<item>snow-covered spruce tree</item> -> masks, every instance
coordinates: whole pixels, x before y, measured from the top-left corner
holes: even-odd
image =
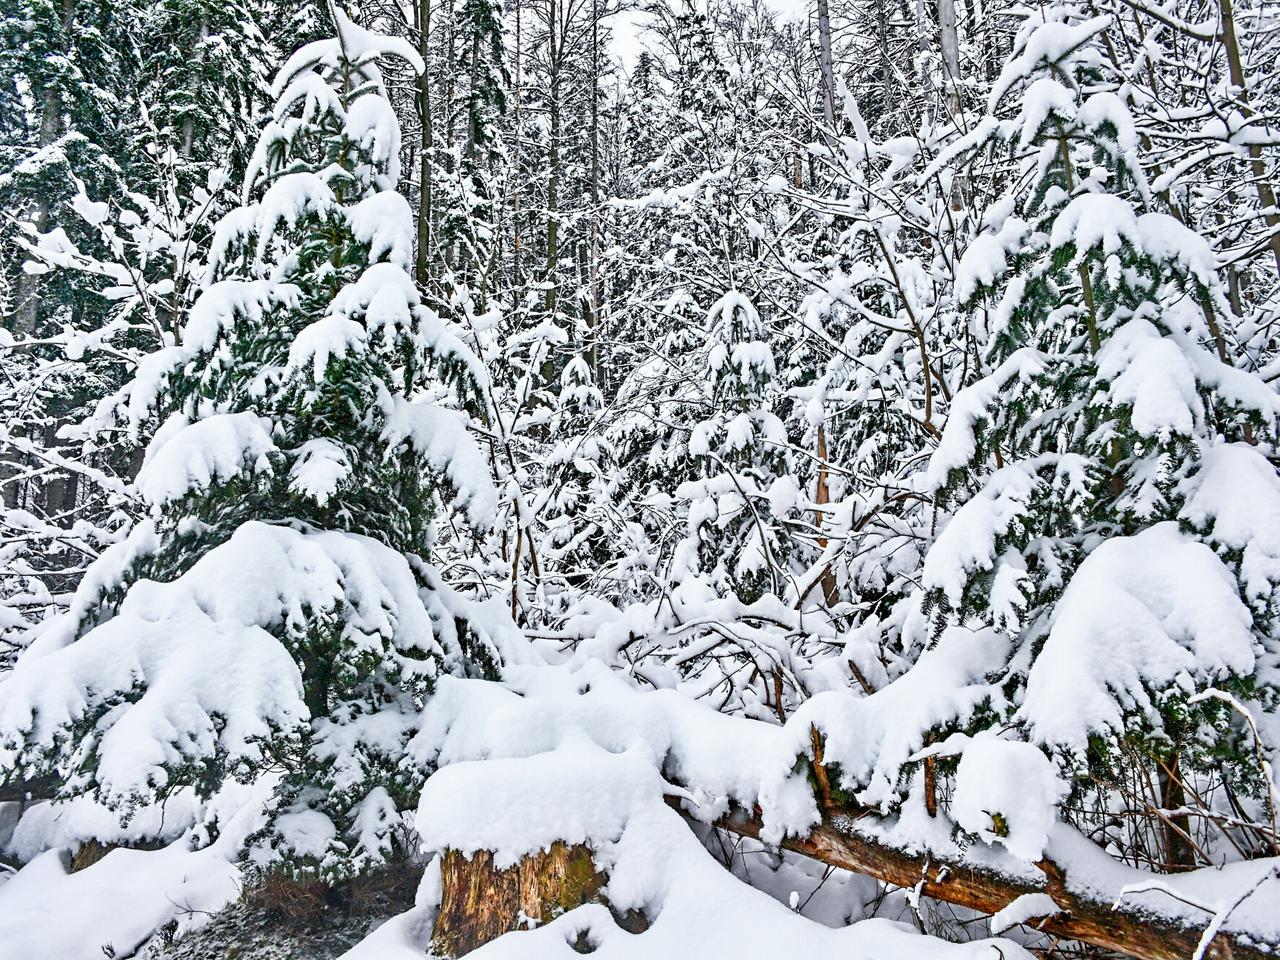
[[[408,45],[369,33],[337,13],[338,37],[304,46],[276,79],[277,106],[249,166],[244,201],[216,229],[207,287],[188,315],[179,343],[149,356],[115,405],[135,426],[158,424],[137,483],[154,515],[101,557],[86,576],[68,614],[45,629],[0,688],[0,776],[48,771],[60,778],[62,798],[91,794],[123,817],[185,785],[211,796],[224,781],[277,777],[268,822],[253,849],[254,861],[333,881],[371,867],[393,851],[400,812],[412,806],[423,775],[400,756],[440,672],[484,672],[500,655],[486,632],[423,560],[436,498],[448,500],[479,526],[492,514],[495,497],[485,462],[467,434],[463,414],[425,402],[454,388],[464,402],[477,390],[475,361],[420,301],[411,278],[413,222],[407,202],[395,192],[400,134],[377,69],[379,59],[393,54],[422,67]]]
[[[772,412],[771,382],[776,371],[765,328],[754,305],[737,291],[731,291],[715,302],[707,313],[709,377],[712,397],[712,416],[693,427],[688,450],[699,465],[702,478],[682,484],[676,495],[687,503],[691,569],[707,573],[721,593],[732,593],[748,604],[766,592],[781,594],[787,573],[787,548],[779,526],[800,495],[787,469],[787,436],[781,420]]]
[[[969,692],[947,692],[951,706],[928,716],[938,734],[1012,727],[1051,757],[1076,797],[1104,811],[1116,795],[1160,825],[1161,842],[1137,854],[1164,868],[1205,861],[1214,848],[1212,803],[1263,812],[1269,800],[1251,731],[1226,698],[1260,715],[1276,703],[1276,614],[1280,608],[1280,483],[1271,462],[1280,401],[1260,379],[1227,363],[1230,314],[1207,242],[1171,216],[1152,211],[1128,106],[1110,87],[1098,38],[1109,22],[1062,5],[1028,16],[990,100],[993,114],[1016,92],[1022,94],[1003,130],[1026,160],[1025,186],[987,218],[991,229],[972,244],[960,263],[956,297],[976,310],[989,373],[958,394],[928,473],[941,505],[952,510],[925,560],[916,640],[933,648],[933,662],[963,663],[966,649],[988,648],[985,660],[964,679]],[[972,802],[962,759],[955,814],[962,827],[1034,855],[1045,836],[1014,841],[1039,814]],[[1103,819],[1103,835],[1133,852],[1144,828],[1134,821]],[[1237,849],[1257,849],[1260,834],[1246,829],[1230,838]],[[999,776],[974,764],[970,778]]]
[[[604,402],[587,362],[578,355],[567,363],[561,377],[561,391],[555,416],[550,425],[552,444],[546,465],[548,479],[536,507],[546,531],[542,546],[546,574],[559,580],[571,593],[584,588],[593,593],[611,593],[616,588],[611,584],[597,585],[596,580],[614,575],[612,562],[618,543],[615,529],[621,515],[613,503],[616,499],[613,451],[603,433],[601,418]]]

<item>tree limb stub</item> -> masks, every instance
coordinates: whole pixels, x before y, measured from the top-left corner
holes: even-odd
[[[1046,879],[1038,886],[972,863],[907,852],[851,828],[857,812],[824,811],[821,823],[805,838],[788,837],[780,846],[815,860],[905,888],[918,888],[923,895],[992,915],[1020,896],[1029,893],[1047,893],[1063,912],[1028,922],[1030,926],[1058,937],[1073,939],[1144,960],[1187,960],[1196,953],[1203,927],[1184,926],[1166,916],[1123,903],[1113,910],[1111,902],[1094,899],[1068,888],[1066,870],[1046,858],[1036,864]],[[1274,960],[1280,953],[1280,943],[1267,943],[1236,932],[1219,932],[1203,955],[1210,960]],[[759,839],[763,825],[760,813],[737,810],[716,822],[716,826],[738,835]],[[667,802],[684,814],[679,800],[669,797]],[[1206,914],[1202,926],[1207,926],[1211,918]]]

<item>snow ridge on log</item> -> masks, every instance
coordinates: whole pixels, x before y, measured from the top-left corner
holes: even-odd
[[[859,827],[859,821],[868,815],[855,810],[828,810],[807,837],[786,837],[780,846],[833,866],[867,875],[903,888],[915,888],[923,895],[991,914],[999,912],[1015,899],[1026,894],[1047,893],[1061,911],[1045,918],[1032,918],[1030,925],[1046,933],[1118,951],[1141,960],[1186,960],[1198,951],[1203,931],[1138,905],[1114,904],[1081,892],[1061,865],[1047,857],[1036,863],[1045,880],[1037,886],[993,867],[899,849]],[[1212,960],[1263,960],[1280,954],[1280,943],[1264,942],[1236,932],[1220,931],[1200,956]],[[735,834],[759,839],[764,825],[759,811],[736,810],[717,821],[716,825]],[[681,800],[670,796],[668,803],[681,810]],[[1205,915],[1205,926],[1214,918]]]

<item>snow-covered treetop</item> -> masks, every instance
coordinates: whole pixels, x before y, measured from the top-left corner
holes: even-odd
[[[335,7],[333,13],[338,36],[306,44],[292,55],[278,73],[271,87],[276,100],[273,119],[259,140],[245,178],[245,200],[269,178],[293,171],[291,166],[281,171],[275,158],[286,149],[296,150],[296,137],[309,128],[335,128],[344,134],[334,146],[339,151],[353,146],[367,152],[367,160],[376,167],[372,185],[381,191],[394,189],[399,179],[400,126],[386,94],[378,62],[389,56],[402,58],[419,74],[426,68],[418,52],[404,38],[385,36],[362,28]],[[316,166],[328,172],[337,158],[324,155]],[[331,174],[342,180],[344,175],[334,169]]]
[[[377,67],[379,59],[392,54],[421,65],[405,42],[379,37],[338,15],[339,37],[309,44],[291,58],[275,81],[279,99],[249,166],[245,204],[224,217],[215,231],[204,292],[190,311],[179,342],[144,359],[134,382],[99,414],[121,413],[134,431],[163,420],[148,453],[142,481],[152,504],[176,509],[185,496],[208,496],[215,484],[266,495],[269,513],[376,533],[359,518],[372,514],[397,518],[391,528],[405,548],[425,549],[423,520],[437,488],[478,527],[490,521],[497,500],[487,468],[457,417],[415,402],[431,371],[455,390],[456,404],[473,410],[483,383],[483,367],[450,328],[423,303],[412,277],[414,226],[410,206],[396,190],[400,132]],[[397,476],[395,502],[371,507],[369,493],[386,487],[370,474]],[[407,453],[421,467],[408,471]]]

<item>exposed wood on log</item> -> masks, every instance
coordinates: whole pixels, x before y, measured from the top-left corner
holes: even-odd
[[[117,848],[118,844],[104,844],[97,840],[89,840],[79,846],[72,858],[70,872],[75,873],[94,865],[105,857],[108,853]]]
[[[1188,960],[1196,951],[1203,929],[1185,926],[1132,905],[1112,910],[1112,903],[1089,898],[1068,888],[1065,870],[1047,859],[1036,864],[1045,876],[1044,884],[1037,886],[970,863],[908,853],[849,828],[857,813],[824,812],[822,822],[805,838],[787,838],[781,846],[827,864],[872,877],[903,888],[916,888],[926,896],[993,915],[1024,893],[1047,893],[1063,912],[1033,921],[1031,925],[1054,936],[1076,940],[1145,960]],[[1280,947],[1223,931],[1213,941],[1203,956],[1212,960],[1274,960]],[[736,811],[718,821],[716,825],[735,834],[759,839],[763,821],[759,815]],[[680,800],[667,798],[671,805],[681,811]],[[1211,919],[1207,914],[1202,922],[1206,927]]]
[[[589,848],[581,844],[571,846],[558,842],[549,849],[529,856],[513,867],[496,869],[491,851],[480,851],[469,858],[454,850],[446,851],[441,860],[442,901],[432,934],[433,955],[457,958],[508,932],[549,921],[561,913],[589,902],[603,902],[600,892],[606,878],[595,869]]]

